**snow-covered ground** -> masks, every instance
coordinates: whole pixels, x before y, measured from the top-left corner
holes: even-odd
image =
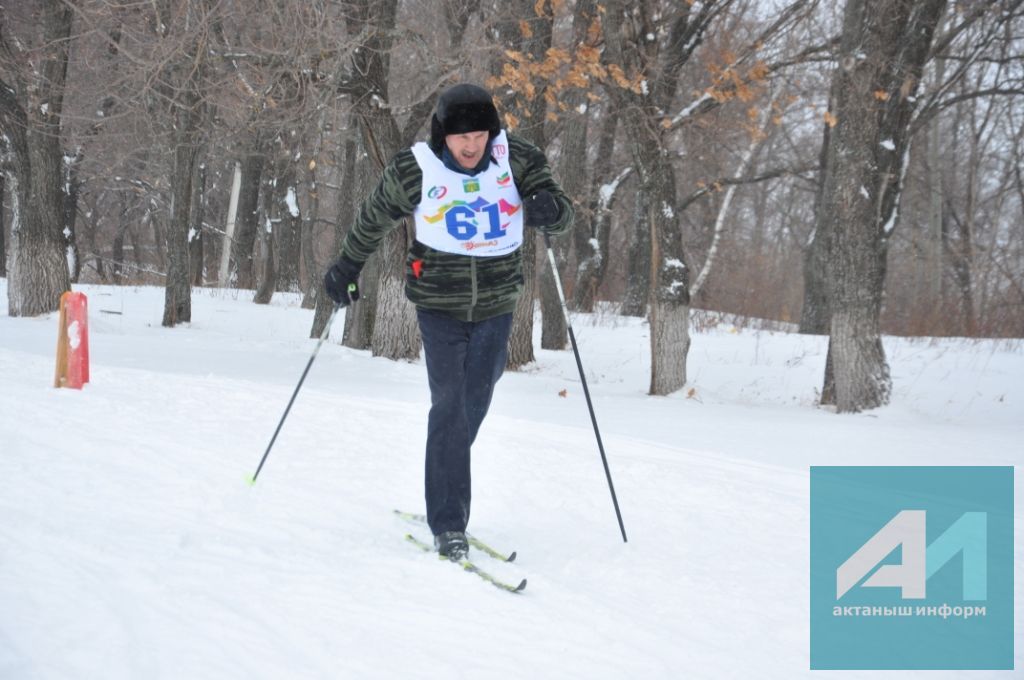
[[[1024,350],[1020,342],[885,339],[896,388],[891,407],[843,417],[814,406],[824,364],[824,338],[719,327],[693,335],[687,389],[666,399],[647,396],[649,348],[645,323],[608,314],[576,317],[574,322],[629,540],[621,541],[572,353],[540,351],[535,367],[503,377],[474,451],[474,504],[470,530],[498,547],[520,552],[514,565],[479,557],[480,565],[507,579],[529,578],[526,592],[510,596],[403,540],[409,525],[391,514],[394,507],[422,513],[422,455],[428,397],[423,362],[391,362],[330,343],[324,346],[255,486],[247,485],[315,343],[307,337],[312,317],[293,296],[276,295],[270,307],[251,304],[251,292],[194,290],[192,324],[162,329],[163,289],[81,286],[90,299],[91,384],[81,391],[52,389],[56,317],[10,318],[0,305],[0,679],[507,678],[791,678],[808,676],[809,464],[1024,464]],[[1016,583],[1024,581],[1024,541],[1018,477],[1015,540]],[[1011,673],[903,672],[884,677],[1010,677]]]

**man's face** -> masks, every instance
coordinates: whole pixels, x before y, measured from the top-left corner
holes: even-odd
[[[465,133],[446,135],[445,141],[452,155],[460,166],[470,171],[478,165],[487,149],[489,138],[489,131],[473,131]]]

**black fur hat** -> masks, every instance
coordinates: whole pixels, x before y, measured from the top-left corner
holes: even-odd
[[[440,153],[446,135],[477,131],[487,131],[492,139],[500,133],[501,127],[500,120],[491,95],[488,91],[476,85],[465,83],[450,87],[440,95],[435,112],[431,120],[431,131],[430,146],[436,153]]]

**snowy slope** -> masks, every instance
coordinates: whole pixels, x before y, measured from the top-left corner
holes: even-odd
[[[272,306],[253,306],[247,293],[194,290],[193,323],[173,329],[160,328],[163,289],[83,286],[90,299],[92,382],[82,392],[52,389],[56,317],[0,320],[0,679],[80,678],[791,678],[808,676],[808,466],[839,464],[1024,464],[1024,353],[1019,343],[885,339],[896,386],[893,406],[866,414],[840,417],[814,406],[824,360],[825,339],[720,327],[694,336],[689,365],[693,395],[646,396],[649,349],[645,324],[608,315],[580,316],[574,322],[630,541],[620,539],[572,353],[540,351],[536,367],[503,377],[474,451],[474,505],[470,529],[499,548],[520,552],[514,565],[479,557],[480,565],[507,579],[529,578],[526,593],[510,596],[403,541],[410,526],[391,514],[393,507],[422,512],[422,451],[428,401],[423,363],[389,362],[330,343],[323,348],[255,487],[247,484],[312,349],[311,314],[292,296],[276,296]],[[1018,482],[1015,545],[1017,582],[1024,580],[1024,542]]]

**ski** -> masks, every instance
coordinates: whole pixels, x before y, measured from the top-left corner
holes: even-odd
[[[514,551],[507,555],[491,547],[482,541],[467,532],[466,534],[467,540],[471,546],[480,550],[495,559],[505,562],[513,562],[518,554]],[[405,512],[395,509],[394,513],[401,518],[407,521],[426,526],[427,520],[425,515]]]
[[[500,580],[492,575],[481,569],[465,557],[459,560],[449,560],[443,556],[439,555],[439,559],[452,562],[461,566],[464,570],[475,574],[487,582],[496,587],[511,593],[517,593],[523,591],[527,584],[525,577],[518,585],[513,585]],[[405,539],[425,552],[434,552],[433,546],[423,542],[411,534],[407,533]]]

